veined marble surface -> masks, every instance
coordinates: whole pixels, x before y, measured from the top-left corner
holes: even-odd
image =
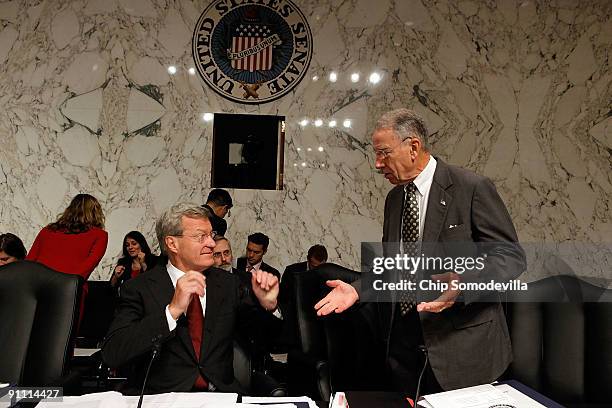
[[[248,232],[263,231],[272,238],[266,261],[279,268],[304,259],[307,248],[317,242],[327,246],[331,261],[357,269],[361,241],[380,241],[384,199],[390,185],[374,171],[370,132],[378,116],[390,108],[412,107],[423,115],[431,128],[433,151],[443,159],[492,177],[506,203],[523,242],[551,242],[612,243],[612,144],[610,106],[612,95],[608,56],[612,41],[611,4],[608,0],[581,2],[573,1],[500,0],[495,2],[410,0],[297,1],[314,33],[314,56],[308,74],[290,95],[262,106],[246,106],[223,100],[188,70],[193,66],[190,45],[192,28],[209,2],[180,0],[0,0],[0,180],[1,191],[0,230],[17,233],[29,248],[40,227],[54,220],[77,192],[89,192],[102,201],[110,237],[107,253],[92,279],[106,279],[118,255],[125,232],[140,229],[157,248],[153,222],[162,210],[177,201],[203,202],[210,188],[212,124],[201,119],[205,112],[261,113],[287,116],[284,191],[230,190],[236,204],[227,222],[236,257],[242,254]],[[584,272],[583,259],[563,259],[575,272],[609,279],[612,256],[608,253],[601,264]],[[382,77],[376,85],[368,81],[373,71]],[[528,272],[532,279],[542,273],[537,267]],[[328,81],[331,72],[338,74],[336,82]],[[354,83],[351,74],[360,74]]]

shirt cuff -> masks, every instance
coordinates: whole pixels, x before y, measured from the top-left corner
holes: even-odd
[[[167,305],[165,309],[165,312],[167,320],[169,331],[173,331],[176,328],[177,324],[177,323],[172,316],[169,311],[169,305]]]

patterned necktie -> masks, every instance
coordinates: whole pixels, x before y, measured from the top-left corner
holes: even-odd
[[[402,211],[402,219],[401,234],[404,254],[410,257],[416,256],[418,251],[419,227],[419,210],[416,192],[416,185],[412,182],[404,186],[404,203]],[[401,315],[404,316],[416,305],[416,292],[408,290],[400,292],[399,300]],[[415,283],[415,275],[408,273],[404,273],[404,278]]]
[[[189,333],[192,341],[197,361],[200,362],[200,356],[203,333],[204,318],[203,313],[203,309],[199,297],[195,294],[193,294],[186,313],[188,322]],[[208,390],[208,383],[203,377],[201,373],[199,373],[194,385],[194,389],[201,390]]]

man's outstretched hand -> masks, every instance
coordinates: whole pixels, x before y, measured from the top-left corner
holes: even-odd
[[[331,312],[341,313],[352,306],[358,301],[359,297],[354,287],[340,280],[331,280],[326,282],[326,286],[333,288],[331,292],[318,302],[315,306],[318,316],[323,316],[333,313]]]
[[[436,300],[429,302],[422,302],[417,305],[417,312],[426,312],[439,313],[453,306],[460,292],[458,289],[452,289],[451,282],[459,282],[459,274],[452,272],[442,274],[432,275],[430,279],[441,282],[446,282],[448,285],[448,289],[444,292]]]

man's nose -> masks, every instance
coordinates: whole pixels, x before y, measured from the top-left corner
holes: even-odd
[[[376,158],[375,161],[375,168],[378,169],[382,169],[384,167],[384,163],[382,159]]]

